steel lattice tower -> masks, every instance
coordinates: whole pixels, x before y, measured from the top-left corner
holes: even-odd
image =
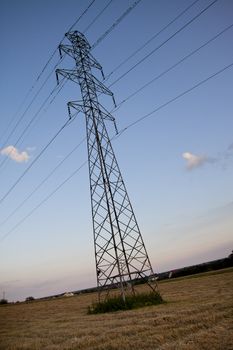
[[[65,34],[71,45],[59,45],[60,55],[63,51],[75,60],[75,68],[71,70],[61,69],[56,70],[57,77],[61,75],[79,84],[81,89],[82,101],[68,102],[68,110],[72,107],[85,114],[89,168],[90,185],[94,238],[96,269],[99,297],[108,295],[109,290],[113,287],[118,287],[124,300],[126,291],[134,293],[134,285],[137,280],[144,279],[155,292],[155,287],[150,284],[150,277],[154,276],[152,268],[127,192],[108,134],[105,124],[105,120],[115,121],[112,115],[104,109],[98,100],[98,94],[105,93],[113,97],[113,93],[100,82],[92,73],[92,68],[103,69],[90,52],[91,47],[84,35],[76,30]]]

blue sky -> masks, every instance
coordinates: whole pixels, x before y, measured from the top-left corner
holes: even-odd
[[[162,271],[227,256],[232,249],[233,199],[232,177],[233,167],[233,144],[232,91],[233,67],[223,72],[127,130],[114,140],[113,145],[154,270]],[[34,208],[87,159],[85,141],[22,207],[3,224],[8,216],[85,136],[84,116],[80,115],[54,142],[0,205],[0,294],[5,290],[8,300],[23,299],[30,295],[37,297],[96,285],[88,174],[88,169],[86,165],[45,203],[4,239],[1,239]],[[36,78],[67,30],[87,7],[89,1],[56,1],[2,0],[0,6],[1,74],[0,163],[7,159],[0,169],[0,198],[4,195],[68,118],[66,103],[80,98],[80,90],[78,85],[68,82],[52,103],[44,105],[35,122],[18,145],[14,145],[25,127],[35,115],[56,84],[55,73],[50,77],[8,141],[9,134],[59,59],[57,52],[37,83]],[[113,113],[120,130],[233,62],[232,26],[217,38],[129,100]],[[204,13],[118,82],[111,87],[118,104],[132,93],[232,24],[233,4],[231,0],[218,0]],[[142,0],[130,13],[92,52],[102,66],[106,76],[130,55],[194,2],[189,0]],[[157,47],[213,1],[199,0],[192,7],[113,74],[105,85],[111,84],[147,54]],[[92,45],[134,1],[114,0],[85,34]],[[82,32],[109,1],[97,0],[74,28]],[[58,68],[73,68],[72,60],[65,58]],[[105,97],[100,100],[108,110],[113,108],[111,98]],[[19,107],[31,86],[34,87],[19,111]],[[107,122],[110,135],[115,135],[111,123]],[[13,146],[17,149],[9,153],[9,146]],[[95,75],[101,80],[100,74],[96,70]],[[7,128],[14,115],[13,123]]]

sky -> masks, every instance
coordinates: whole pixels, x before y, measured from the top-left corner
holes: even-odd
[[[114,115],[119,130],[123,132],[113,140],[113,145],[154,271],[159,272],[225,257],[230,254],[233,244],[233,132],[232,106],[233,58],[232,36],[233,32],[233,2],[229,0],[199,0],[141,0],[91,52],[102,66],[106,77],[113,72],[104,82],[114,94],[118,109],[113,111],[114,106],[109,96],[101,97],[101,103]],[[59,55],[56,49],[66,33],[92,1],[77,0],[0,0],[0,40],[1,44],[0,69],[0,252],[0,299],[4,292],[7,299],[12,301],[23,300],[29,296],[40,297],[95,286],[96,282],[92,225],[86,143],[81,141],[85,138],[85,117],[80,114],[62,132],[39,158],[35,161],[43,148],[68,119],[67,102],[81,99],[79,85],[68,81],[62,90],[57,94],[55,68],[73,68],[72,59],[66,57],[59,64]],[[96,0],[73,28],[84,33],[92,46],[135,1],[128,0]],[[114,136],[113,123],[106,121],[110,137]],[[127,98],[153,79],[152,83],[133,96]],[[100,72],[93,69],[93,74],[101,80]],[[151,114],[128,128],[127,127],[147,114]],[[197,19],[190,21],[209,5]],[[66,161],[64,158],[79,144]],[[192,53],[215,36],[209,43]],[[77,168],[77,173],[66,181]],[[132,57],[115,69],[130,56]],[[20,178],[30,165],[29,170]],[[50,58],[49,64],[42,70]],[[53,170],[53,174],[44,181]],[[148,44],[138,51],[149,40]],[[15,187],[8,192],[17,181]]]

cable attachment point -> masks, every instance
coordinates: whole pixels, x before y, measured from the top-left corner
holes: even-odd
[[[113,121],[116,133],[117,136],[118,134],[118,130],[115,119],[113,120],[115,121]]]
[[[115,108],[117,107],[116,102],[113,94],[112,97]]]
[[[70,104],[68,101],[67,106],[68,110],[69,120],[73,119],[72,118],[71,109],[70,108]]]
[[[104,73],[102,68],[101,67],[101,72],[103,80],[105,80],[105,78]]]
[[[63,57],[61,47],[61,45],[60,43],[58,47],[60,58],[61,60]]]
[[[56,76],[57,85],[59,85],[59,81],[58,72],[58,68],[55,72]]]

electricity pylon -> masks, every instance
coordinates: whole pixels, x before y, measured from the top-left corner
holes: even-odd
[[[103,93],[109,95],[114,99],[112,92],[92,74],[92,68],[98,68],[102,73],[102,68],[90,52],[92,48],[84,35],[76,30],[65,34],[71,45],[59,45],[60,54],[65,53],[75,60],[75,68],[71,70],[61,69],[56,70],[57,80],[59,75],[78,83],[81,89],[82,101],[68,102],[69,113],[71,107],[85,114],[86,124],[90,185],[95,253],[97,284],[99,292],[99,299],[106,298],[110,290],[115,287],[119,288],[124,301],[127,292],[135,293],[134,284],[143,279],[152,290],[156,291],[156,287],[150,283],[150,278],[154,276],[152,268],[127,192],[108,134],[105,124],[105,120],[115,121],[114,117],[98,102],[98,95]]]

